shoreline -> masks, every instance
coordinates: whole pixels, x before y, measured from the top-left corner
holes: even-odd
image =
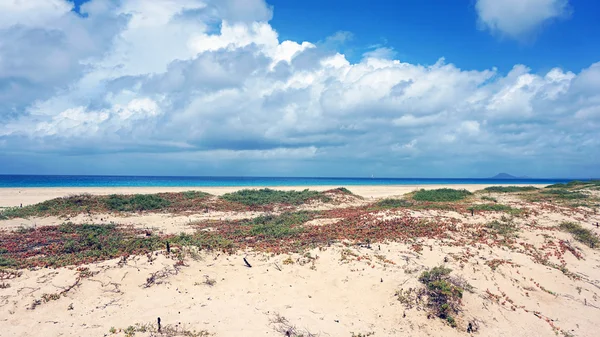
[[[403,185],[322,185],[278,186],[218,186],[204,187],[192,186],[170,187],[23,187],[19,188],[9,187],[0,188],[0,207],[11,207],[35,204],[47,200],[77,194],[88,193],[94,195],[127,194],[150,194],[188,191],[192,190],[201,191],[217,195],[233,192],[244,189],[255,189],[268,188],[278,190],[302,190],[307,189],[319,191],[323,191],[340,187],[345,187],[354,193],[365,198],[382,198],[398,196],[420,189],[435,189],[444,188],[465,189],[472,192],[491,186],[510,186],[515,184],[506,183],[504,184],[425,184]],[[549,184],[530,184],[527,186],[543,187]]]

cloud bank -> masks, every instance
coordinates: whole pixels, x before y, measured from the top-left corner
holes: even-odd
[[[5,173],[91,173],[300,175],[458,176],[489,175],[502,171],[541,176],[586,176],[600,164],[600,62],[576,72],[558,68],[537,75],[524,65],[517,65],[507,74],[500,74],[493,68],[481,70],[461,69],[442,58],[433,65],[410,64],[394,59],[392,49],[379,49],[367,52],[359,63],[351,63],[341,54],[308,41],[282,41],[269,22],[274,10],[262,0],[109,1],[93,0],[82,5],[79,13],[72,12],[72,5],[65,0],[6,1],[0,7],[0,149]],[[528,24],[508,29],[502,18],[492,17],[495,27],[508,33],[524,31]],[[478,8],[488,2],[479,0]]]
[[[522,39],[530,36],[540,29],[542,25],[554,19],[564,18],[569,16],[571,11],[567,0],[476,0],[475,7],[479,17],[480,23],[483,28],[489,29],[492,33],[496,33],[517,39]]]

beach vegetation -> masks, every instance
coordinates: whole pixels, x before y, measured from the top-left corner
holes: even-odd
[[[128,255],[144,254],[166,248],[167,240],[173,246],[194,246],[200,249],[228,249],[232,247],[232,243],[222,238],[217,234],[203,231],[199,231],[193,234],[186,234],[162,236],[153,235],[143,230],[111,224],[82,224],[64,223],[58,226],[48,226],[33,228],[26,233],[10,232],[0,234],[0,240],[3,244],[4,251],[0,256],[0,266],[21,268],[38,266],[55,267],[100,261]]]
[[[257,217],[249,221],[246,225],[250,225],[249,235],[256,236],[263,238],[275,238],[277,239],[292,236],[299,233],[303,230],[302,225],[313,218],[313,212],[300,211],[302,212],[285,213],[278,215],[266,215]]]
[[[513,237],[518,230],[518,228],[511,218],[505,217],[504,216],[498,220],[494,220],[486,224],[486,228],[491,231],[506,238]]]
[[[132,337],[136,335],[136,333],[142,333],[146,335],[153,336],[174,337],[178,336],[191,337],[203,337],[209,336],[213,335],[206,330],[197,331],[195,330],[190,330],[178,324],[173,325],[169,324],[162,325],[159,330],[157,325],[149,323],[141,324],[137,323],[124,329],[119,329],[124,333],[126,337]],[[111,331],[108,331],[112,334],[114,328],[111,328]],[[116,328],[114,331],[116,332]]]
[[[377,202],[375,205],[379,208],[390,209],[394,208],[407,207],[412,206],[412,204],[409,200],[403,199],[386,198]]]
[[[516,208],[514,208],[508,205],[500,204],[494,203],[496,204],[479,204],[473,205],[468,208],[468,210],[481,211],[507,212],[511,213],[512,214],[517,214],[521,212],[521,210]]]
[[[168,207],[171,203],[171,202],[157,195],[151,194],[121,195],[112,194],[105,201],[106,205],[109,210],[123,212],[130,212],[152,210],[163,209]]]
[[[318,200],[324,202],[332,201],[331,199],[323,193],[306,189],[302,191],[283,191],[266,188],[264,189],[246,189],[222,195],[221,198],[230,202],[240,203],[249,206],[254,206],[274,204],[297,205],[301,205],[313,200]]]
[[[569,233],[573,235],[576,240],[592,248],[596,248],[600,246],[600,241],[597,235],[596,235],[590,230],[582,227],[580,224],[572,222],[562,222],[559,226],[560,229]]]
[[[420,201],[438,202],[442,202],[459,201],[464,199],[473,194],[466,190],[459,190],[447,188],[440,188],[442,189],[426,190],[422,189],[418,191],[414,192],[412,196],[413,200]]]
[[[574,180],[567,183],[559,183],[546,186],[545,188],[552,189],[560,188],[562,189],[577,188],[596,187],[600,187],[600,180],[598,180],[582,181]]]
[[[484,188],[484,191],[498,193],[507,193],[522,192],[526,192],[538,190],[539,189],[533,186],[492,186]]]
[[[65,197],[51,199],[37,204],[20,207],[12,207],[0,210],[0,219],[17,218],[26,218],[34,216],[67,216],[85,213],[120,212],[161,211],[195,210],[207,207],[204,202],[210,197],[210,194],[199,191],[189,191],[185,192],[152,194],[118,195],[101,196],[86,194],[73,195]]]
[[[588,198],[588,195],[580,192],[574,191],[570,191],[563,189],[549,189],[541,192],[541,194],[547,195],[553,198],[564,199],[583,199]]]
[[[496,203],[498,200],[495,198],[488,196],[482,196],[481,198],[482,200],[491,201]]]
[[[344,187],[340,187],[333,189],[324,192],[327,193],[338,193],[350,195],[356,195],[348,189]]]
[[[442,266],[438,266],[426,271],[420,275],[419,280],[425,287],[425,294],[427,298],[427,305],[434,315],[445,320],[451,327],[456,327],[455,315],[459,313],[461,309],[463,293],[465,289],[454,279],[450,277],[451,269]]]
[[[181,193],[185,199],[203,199],[210,196],[210,194],[205,192],[199,191],[185,191]]]

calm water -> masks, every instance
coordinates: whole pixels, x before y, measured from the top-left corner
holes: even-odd
[[[348,186],[357,185],[401,185],[424,184],[537,184],[548,184],[571,181],[571,179],[456,179],[430,178],[319,178],[285,177],[179,177],[157,176],[89,176],[29,175],[0,175],[0,187],[175,187],[182,186],[189,187],[226,186],[297,186],[320,185]]]

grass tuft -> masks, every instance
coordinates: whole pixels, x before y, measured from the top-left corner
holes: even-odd
[[[210,196],[210,194],[205,192],[199,191],[186,191],[182,192],[182,194],[185,199],[203,199],[209,196]]]
[[[596,187],[600,186],[600,180],[598,180],[582,181],[574,180],[567,183],[559,183],[547,186],[544,188],[558,188],[565,189],[569,188],[586,187]]]
[[[376,203],[376,206],[380,208],[390,209],[393,208],[406,207],[413,206],[411,202],[405,199],[400,199],[386,198]]]
[[[441,188],[443,189],[427,190],[421,189],[413,194],[412,199],[419,201],[444,202],[453,201],[457,201],[462,200],[473,194],[466,190],[460,190],[445,188]]]
[[[456,327],[456,322],[453,316],[460,312],[461,300],[465,289],[459,285],[449,276],[452,270],[442,266],[438,266],[422,273],[419,278],[420,282],[425,285],[428,302],[428,306],[436,316],[445,320],[451,327]]]
[[[262,216],[252,219],[249,223],[250,227],[249,234],[253,236],[259,236],[265,238],[274,238],[278,239],[295,235],[303,230],[301,226],[304,223],[312,219],[311,212],[297,212],[293,213],[286,213],[276,216],[270,215]]]
[[[311,191],[307,189],[300,191],[282,191],[265,188],[260,190],[248,189],[238,191],[231,193],[224,194],[221,198],[227,201],[240,203],[245,205],[252,206],[275,204],[300,205],[312,200],[319,200],[325,202],[331,201],[331,199],[322,193],[317,191]]]
[[[548,189],[550,190],[545,190],[541,192],[543,194],[560,199],[565,199],[569,200],[574,199],[584,199],[588,198],[588,195],[583,193],[574,191],[570,191],[563,189]]]
[[[599,246],[599,239],[591,230],[584,228],[579,224],[571,222],[564,222],[559,225],[560,229],[569,233],[571,233],[576,240],[592,248],[595,248]]]
[[[481,211],[487,211],[504,212],[508,212],[512,214],[518,213],[522,210],[514,208],[510,206],[501,204],[477,204],[468,208],[468,210]]]
[[[517,226],[514,223],[511,219],[503,216],[500,220],[495,220],[490,222],[486,224],[486,227],[496,233],[506,238],[515,236],[515,234],[518,230]]]
[[[167,208],[171,203],[167,200],[157,195],[151,194],[137,194],[132,196],[122,195],[110,195],[106,201],[107,209],[114,211],[127,212],[162,209]]]
[[[537,190],[539,189],[533,186],[489,186],[491,187],[484,188],[484,190],[489,192],[504,193],[524,192]]]

